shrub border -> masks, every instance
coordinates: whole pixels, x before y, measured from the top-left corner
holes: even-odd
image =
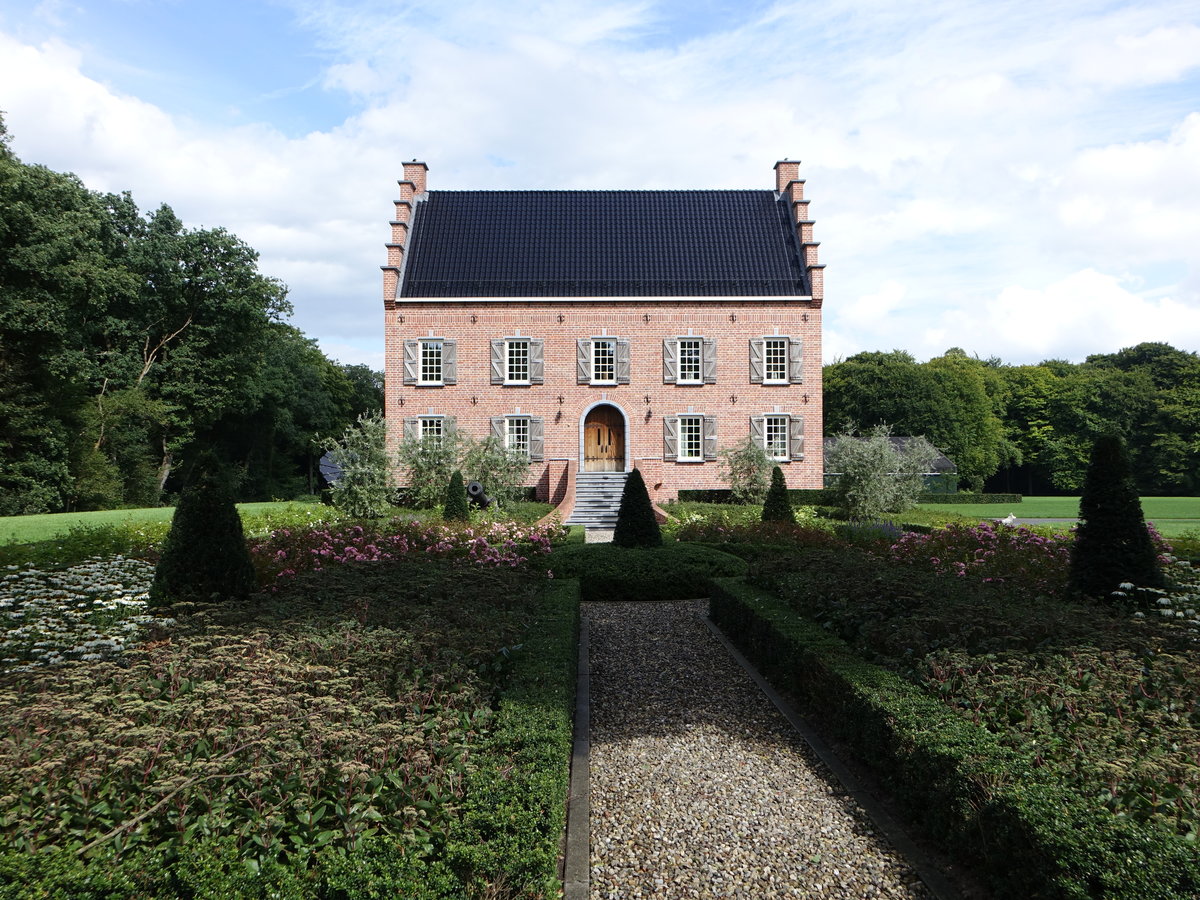
[[[992,734],[962,718],[900,676],[857,657],[846,644],[789,608],[782,600],[747,585],[743,579],[713,579],[709,616],[776,687],[792,692],[811,705],[830,729],[885,780],[903,805],[931,836],[979,863],[988,873],[997,896],[1019,898],[1120,898],[1124,900],[1182,900],[1200,895],[1200,852],[1186,839],[1100,812],[1052,782],[1028,760],[1000,744]]]

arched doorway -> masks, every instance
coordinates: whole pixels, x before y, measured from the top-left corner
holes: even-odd
[[[625,420],[622,412],[612,405],[600,404],[591,409],[585,417],[583,429],[583,472],[625,472]]]

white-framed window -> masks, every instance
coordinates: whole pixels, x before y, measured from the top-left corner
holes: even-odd
[[[679,421],[679,431],[678,460],[683,461],[697,461],[703,459],[703,418],[699,416],[680,416]]]
[[[516,337],[491,340],[491,384],[524,386],[544,383],[544,343],[542,339]]]
[[[678,340],[678,372],[677,383],[691,384],[702,383],[702,369],[701,365],[702,353],[702,341],[698,338],[687,338]]]
[[[529,418],[521,417],[508,417],[506,421],[505,443],[506,449],[529,454],[530,424]]]
[[[751,383],[775,385],[797,384],[803,382],[803,357],[802,340],[792,337],[775,335],[749,340],[750,353],[749,366]]]
[[[420,440],[428,438],[438,441],[455,431],[456,425],[455,417],[435,414],[430,414],[421,416],[405,418],[403,422],[403,432],[405,440]]]
[[[804,459],[805,436],[805,421],[803,416],[778,411],[750,417],[750,431],[752,440],[767,453],[772,460],[780,462],[798,461]]]
[[[530,350],[529,341],[524,339],[513,339],[506,341],[505,352],[506,362],[505,383],[524,384],[530,382]]]
[[[425,338],[404,341],[404,352],[403,383],[407,385],[430,386],[452,385],[456,383],[456,341],[439,338]]]
[[[630,343],[628,339],[609,337],[596,337],[577,341],[577,382],[583,384],[609,385],[630,383]]]
[[[663,339],[663,382],[669,384],[699,385],[716,382],[716,344],[715,339],[689,335],[685,337],[674,337]]]
[[[597,339],[592,341],[591,382],[596,383],[616,383],[616,350],[615,341],[610,339]]]
[[[524,453],[534,462],[541,462],[544,457],[544,421],[542,417],[519,414],[505,416],[491,417],[491,436],[498,444],[506,449]]]
[[[784,338],[766,338],[764,342],[764,383],[772,384],[787,383],[788,379],[788,340]]]
[[[418,418],[419,426],[419,435],[422,440],[429,438],[439,441],[443,438],[445,430],[443,417],[439,416],[434,417],[428,416]]]
[[[768,456],[773,460],[783,460],[790,459],[788,448],[789,426],[789,416],[783,415],[771,415],[765,417],[764,428],[764,448]]]
[[[698,462],[711,461],[717,459],[717,426],[715,417],[692,413],[664,417],[664,459],[679,462]]]

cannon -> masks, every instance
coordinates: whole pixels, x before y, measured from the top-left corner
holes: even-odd
[[[483,509],[487,508],[495,501],[485,493],[484,486],[478,481],[473,481],[469,482],[466,489],[469,501]]]

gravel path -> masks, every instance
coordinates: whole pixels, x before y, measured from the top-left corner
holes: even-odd
[[[876,834],[867,818],[703,624],[707,600],[676,603],[583,603],[590,630],[591,678],[591,900],[623,898],[930,898],[914,871]]]

